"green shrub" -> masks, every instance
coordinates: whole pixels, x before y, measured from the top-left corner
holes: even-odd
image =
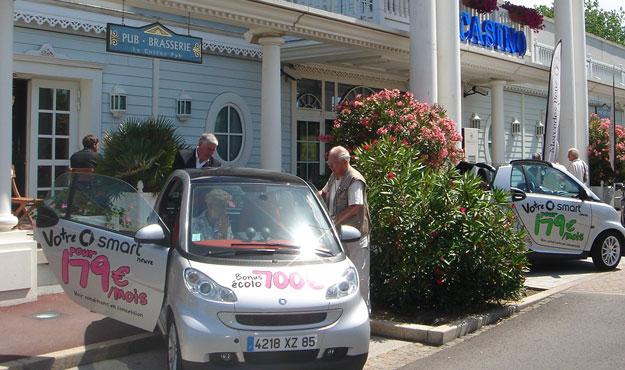
[[[527,265],[524,243],[524,233],[516,229],[515,218],[508,202],[510,195],[498,189],[490,193],[479,188],[479,179],[472,175],[461,176],[450,163],[437,169],[421,165],[417,148],[384,138],[373,145],[365,145],[356,150],[354,165],[368,181],[367,195],[372,219],[371,247],[371,292],[374,305],[378,302],[404,312],[419,308],[449,309],[472,306],[483,303],[518,298],[524,283],[523,271]]]
[[[176,133],[176,129],[170,119],[163,117],[156,119],[150,118],[142,120],[135,118],[129,118],[122,122],[116,132],[108,133],[103,137],[103,157],[98,163],[96,171],[102,174],[122,179],[135,187],[140,179],[144,183],[144,192],[159,192],[169,174],[177,151],[185,146],[184,140]]]

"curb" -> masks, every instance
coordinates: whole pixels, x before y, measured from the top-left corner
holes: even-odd
[[[397,322],[386,320],[370,319],[371,330],[371,334],[388,338],[414,342],[418,342],[430,345],[440,346],[457,338],[464,336],[480,329],[482,326],[491,324],[501,319],[509,317],[518,312],[543,300],[548,297],[570,288],[572,286],[598,278],[604,274],[594,274],[587,277],[581,278],[541,292],[527,297],[515,303],[491,310],[483,314],[475,315],[468,317],[457,323],[448,325],[432,326]]]
[[[8,362],[0,363],[0,370],[58,370],[70,368],[123,356],[133,353],[146,351],[155,347],[161,343],[161,337],[156,333],[144,333],[131,336],[73,348],[50,353],[21,359]]]

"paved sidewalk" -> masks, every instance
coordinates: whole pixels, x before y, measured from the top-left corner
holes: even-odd
[[[36,357],[49,353],[135,335],[146,332],[141,330],[92,312],[74,303],[63,293],[38,296],[38,301],[19,305],[0,308],[0,368],[4,362],[31,357]]]
[[[133,351],[144,351],[154,347],[159,343],[155,335],[92,312],[74,303],[63,293],[40,295],[37,301],[20,305],[0,308],[0,369],[5,369],[8,361],[15,369],[28,368],[62,369],[88,363],[127,355]],[[625,294],[625,261],[621,262],[618,280],[610,279],[595,270],[592,261],[588,259],[583,261],[552,261],[535,263],[533,270],[528,274],[526,285],[534,288],[558,290],[567,285],[578,285],[571,290],[580,289],[601,293],[607,290]],[[422,344],[372,338],[369,368],[373,365],[383,365],[388,358],[387,353],[395,353],[400,357],[420,352],[426,354],[434,349]],[[39,361],[37,366],[23,366],[34,362]],[[42,318],[35,318],[36,314],[43,314]]]

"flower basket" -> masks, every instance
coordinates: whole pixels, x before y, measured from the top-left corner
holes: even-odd
[[[525,6],[511,4],[508,0],[500,7],[507,10],[509,14],[510,19],[514,22],[522,25],[527,26],[535,31],[539,30],[544,29],[544,19],[543,15],[539,13],[536,9],[524,7]]]
[[[489,13],[493,11],[498,9],[497,0],[462,0],[462,4],[468,7],[476,10],[479,14]]]

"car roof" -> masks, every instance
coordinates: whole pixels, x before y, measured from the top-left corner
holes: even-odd
[[[206,179],[217,177],[245,177],[250,179],[261,180],[269,182],[286,183],[294,183],[306,185],[306,183],[303,179],[291,174],[261,169],[238,167],[217,167],[215,168],[187,169],[183,170],[188,173],[191,180]]]
[[[518,160],[514,160],[510,161],[510,164],[534,164],[538,163],[541,164],[545,164],[551,167],[553,167],[553,163],[541,160],[525,159],[520,159]]]

